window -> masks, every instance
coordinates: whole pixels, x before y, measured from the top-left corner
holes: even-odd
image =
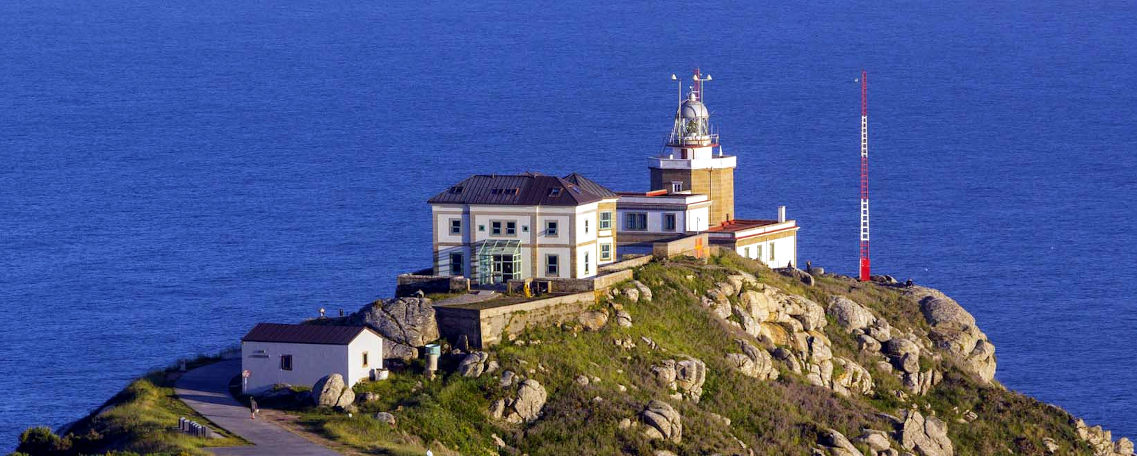
[[[460,253],[450,253],[450,276],[458,276],[463,275],[463,255]]]
[[[517,231],[517,226],[516,222],[506,222],[506,235],[509,236],[515,236]]]
[[[607,211],[603,212],[600,212],[599,219],[599,230],[606,230],[611,229],[612,213]]]
[[[502,222],[498,221],[491,221],[491,235],[500,236],[502,233]]]
[[[461,194],[463,190],[463,186],[459,185],[455,186],[454,186],[449,189],[449,193],[454,194]]]
[[[450,219],[450,234],[454,235],[461,234],[461,219]]]
[[[646,231],[647,227],[647,213],[627,213],[625,216],[625,229],[632,231]]]
[[[676,231],[676,215],[670,213],[663,215],[663,231]]]
[[[481,232],[485,232],[485,225],[478,225],[478,231]]]
[[[747,258],[753,258],[751,255],[751,249],[750,247],[746,247],[744,250],[746,259]]]
[[[611,260],[612,256],[612,244],[600,244],[600,260]]]
[[[525,233],[529,232],[529,226],[527,225],[523,225],[522,228],[522,232],[526,232]]]
[[[769,260],[772,261],[775,259],[775,244],[771,243],[770,245],[769,254]]]
[[[562,189],[563,188],[555,187],[554,188],[550,188],[548,194],[549,197],[556,197],[560,196]]]
[[[559,259],[558,255],[546,254],[546,276],[555,277],[559,275]]]
[[[589,221],[590,220],[586,219],[584,221],[584,228],[583,232],[587,234],[589,231]]]
[[[671,190],[673,193],[682,192],[683,190],[683,183],[681,182],[672,182],[671,185]]]
[[[558,236],[558,221],[546,221],[546,235],[552,237]]]
[[[280,366],[281,370],[289,371],[293,370],[292,365],[293,367],[292,360],[293,362],[292,355],[281,355],[280,362]]]
[[[368,367],[369,365],[369,356],[368,352],[363,352],[362,355],[362,367]]]
[[[491,195],[516,195],[518,192],[518,188],[491,188]]]
[[[762,256],[762,247],[763,246],[760,245],[756,246],[756,255],[752,258],[756,259],[761,260]]]
[[[584,264],[584,274],[589,274],[590,267],[590,263],[589,252],[585,252],[583,260]]]

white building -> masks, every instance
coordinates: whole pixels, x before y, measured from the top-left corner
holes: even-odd
[[[246,386],[246,393],[256,394],[281,383],[294,385],[313,386],[320,378],[333,373],[342,374],[348,387],[371,377],[371,371],[383,369],[383,339],[379,334],[369,328],[361,326],[332,326],[259,323],[243,338],[241,343],[242,369],[250,372]]]
[[[474,175],[452,186],[429,200],[432,211],[434,269],[435,275],[471,277],[478,284],[487,285],[528,278],[584,278],[596,275],[599,266],[616,261],[616,194],[576,173],[562,178],[534,173],[520,175]]]
[[[617,225],[620,242],[620,254],[635,253],[651,253],[651,243],[657,241],[708,230],[709,212],[712,202],[707,195],[688,192],[673,193],[668,190],[656,190],[648,192],[620,192],[617,204]]]
[[[777,220],[732,220],[710,228],[707,232],[709,242],[733,250],[741,256],[760,261],[771,268],[797,267],[797,232],[799,228],[794,220],[787,220],[785,214],[785,206],[780,206]]]

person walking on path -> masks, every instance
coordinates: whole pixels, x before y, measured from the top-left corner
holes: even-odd
[[[250,405],[251,419],[255,420],[258,411],[259,411],[255,398],[251,397],[250,398]]]

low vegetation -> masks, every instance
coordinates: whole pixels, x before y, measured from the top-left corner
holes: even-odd
[[[947,356],[920,354],[919,369],[941,372],[944,379],[924,395],[906,394],[899,378],[858,347],[858,341],[830,318],[823,330],[835,355],[855,362],[872,374],[872,394],[843,396],[811,382],[776,360],[777,380],[760,380],[745,376],[727,362],[724,354],[738,351],[738,338],[758,343],[742,329],[737,318],[719,319],[700,304],[700,297],[738,271],[754,275],[759,283],[824,304],[833,295],[847,296],[903,331],[926,336],[931,330],[916,302],[898,287],[859,282],[835,275],[816,276],[813,287],[773,272],[758,263],[729,253],[706,260],[684,259],[651,263],[636,270],[636,279],[651,288],[654,298],[636,300],[621,291],[634,285],[621,283],[613,297],[601,296],[596,309],[625,309],[635,321],[630,328],[610,323],[595,332],[574,321],[553,327],[532,328],[488,350],[498,369],[476,377],[464,377],[455,371],[464,354],[444,354],[437,378],[427,379],[421,360],[393,372],[388,380],[356,385],[357,409],[347,411],[313,406],[305,401],[262,402],[262,406],[278,406],[299,417],[297,423],[304,429],[343,444],[363,454],[422,455],[427,448],[437,454],[489,455],[648,454],[661,449],[684,455],[706,454],[809,455],[831,428],[851,438],[859,451],[872,455],[866,443],[852,439],[868,428],[892,432],[907,409],[942,419],[958,455],[1045,454],[1043,439],[1052,439],[1063,455],[1092,455],[1092,450],[1075,435],[1069,413],[991,383],[984,383]],[[176,433],[176,418],[193,414],[172,397],[169,372],[159,372],[137,381],[109,402],[113,408],[83,420],[63,439],[41,428],[26,432],[20,450],[35,454],[119,451],[167,454],[196,454],[204,444],[233,444],[237,441],[205,442]],[[505,370],[539,382],[549,394],[539,418],[529,423],[510,423],[490,416],[491,403],[514,393],[500,383]],[[700,401],[670,398],[674,392],[653,374],[652,366],[691,357],[707,365]],[[664,399],[682,416],[682,439],[673,441],[648,438],[638,414],[649,401]],[[394,425],[375,417],[381,412],[393,415]]]
[[[152,372],[134,381],[90,415],[70,425],[64,436],[58,436],[48,427],[34,427],[23,432],[15,454],[62,456],[103,454],[117,456],[136,455],[205,455],[204,447],[243,445],[244,441],[226,434],[215,426],[210,426],[222,434],[223,438],[207,440],[182,433],[178,428],[178,419],[184,417],[209,426],[207,421],[175,397],[173,385],[180,372],[174,368]],[[215,361],[216,357],[202,357],[186,362],[189,368]]]

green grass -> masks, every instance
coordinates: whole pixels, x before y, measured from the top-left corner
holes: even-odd
[[[37,448],[25,438],[17,450],[34,455],[40,454],[61,455],[96,454],[119,452],[162,455],[206,455],[202,448],[220,446],[233,446],[245,444],[243,440],[229,435],[192,410],[176,397],[173,387],[175,368],[152,372],[130,384],[101,407],[102,413],[93,414],[75,423],[68,435],[59,438],[45,428],[40,431],[41,437],[44,429],[56,440],[48,448],[40,444]],[[206,439],[189,436],[179,431],[176,424],[181,416],[209,426],[226,437],[221,439]],[[186,362],[189,369],[218,359],[204,356]]]
[[[506,454],[552,455],[571,454],[648,454],[660,448],[682,455],[746,453],[738,442],[759,455],[806,455],[824,430],[833,428],[854,439],[865,428],[889,430],[893,427],[881,413],[899,416],[903,410],[916,406],[945,420],[958,455],[1038,454],[1043,436],[1055,439],[1061,447],[1058,454],[1091,455],[1076,438],[1068,413],[996,385],[983,385],[948,357],[920,356],[920,369],[941,371],[945,379],[926,396],[900,398],[903,387],[896,374],[878,369],[879,356],[860,352],[855,338],[830,319],[824,331],[832,343],[833,355],[857,362],[873,375],[874,394],[844,398],[824,388],[813,386],[778,363],[781,376],[777,381],[759,381],[739,374],[725,363],[725,353],[738,352],[736,338],[760,345],[740,329],[715,317],[700,305],[700,296],[730,275],[742,270],[756,276],[759,282],[825,304],[832,295],[847,296],[889,321],[895,331],[926,335],[930,330],[914,300],[895,287],[832,276],[817,276],[813,287],[774,272],[759,263],[728,253],[706,259],[682,258],[650,263],[635,270],[635,277],[653,289],[653,302],[629,302],[621,293],[610,302],[621,305],[633,316],[631,329],[612,324],[594,333],[573,324],[528,329],[516,339],[522,343],[505,342],[491,349],[491,358],[501,363],[499,371],[472,380],[452,373],[459,357],[444,356],[439,378],[426,381],[421,360],[385,381],[357,384],[356,394],[375,393],[379,399],[361,405],[353,416],[327,409],[303,406],[293,409],[305,428],[368,454],[421,454],[429,447],[437,454],[491,455],[499,453],[490,436],[496,434],[512,448]],[[115,432],[111,426],[100,427],[119,438],[118,450],[197,453],[201,443],[164,429],[170,418],[185,414],[163,385],[147,378],[134,383],[116,399],[123,411],[105,413],[103,419],[123,428]],[[492,401],[515,394],[515,387],[502,389],[498,381],[500,372],[507,369],[540,382],[550,395],[539,421],[518,426],[490,419],[487,411]],[[699,403],[666,398],[671,392],[654,378],[650,367],[665,360],[689,357],[700,359],[709,367]],[[636,421],[638,412],[652,399],[664,399],[682,414],[683,440],[677,443],[648,440],[639,428],[620,429],[621,419]],[[379,410],[394,414],[398,424],[393,427],[372,418]],[[980,417],[967,425],[956,422],[969,409]],[[600,379],[584,387],[573,381],[579,374]],[[612,341],[630,338],[637,346],[625,351]],[[651,338],[661,349],[653,351],[642,338]],[[732,425],[723,427],[716,415],[731,419]],[[610,305],[602,298],[597,307]]]

